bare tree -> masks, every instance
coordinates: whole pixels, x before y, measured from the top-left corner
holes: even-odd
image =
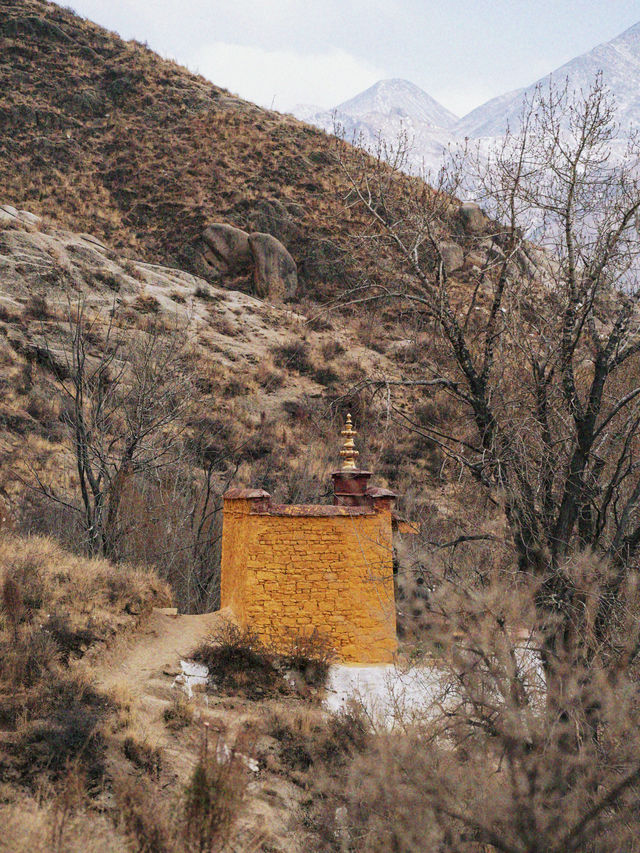
[[[169,469],[145,473],[128,481],[123,498],[126,508],[127,523],[119,542],[118,557],[155,565],[162,576],[171,583],[177,605],[182,612],[206,612],[219,607],[222,524],[222,496],[234,478],[238,467],[237,450],[226,448],[215,430],[202,430],[187,442],[188,449]]]
[[[117,557],[118,543],[127,530],[120,511],[126,481],[142,473],[158,472],[176,463],[182,453],[185,416],[192,399],[190,369],[186,367],[184,330],[167,331],[160,320],[152,320],[144,331],[122,327],[116,309],[107,316],[91,311],[84,301],[69,305],[67,322],[44,330],[43,356],[48,364],[63,398],[63,418],[68,430],[68,444],[77,476],[78,502],[61,494],[54,485],[44,482],[39,471],[32,469],[37,489],[48,498],[71,509],[81,517],[88,551]]]
[[[576,707],[589,705],[597,689],[601,726],[598,740],[579,728],[575,715],[559,719],[544,712],[546,684],[537,654],[535,635],[512,628],[535,619],[535,584],[521,586],[517,595],[502,577],[480,589],[453,579],[443,579],[434,596],[433,607],[447,617],[436,634],[439,649],[438,668],[411,669],[398,677],[385,714],[395,722],[394,730],[371,738],[368,745],[349,765],[340,784],[329,778],[316,802],[327,800],[328,845],[319,849],[334,849],[336,834],[350,842],[344,849],[370,851],[446,851],[450,853],[483,853],[488,850],[509,853],[585,853],[613,853],[638,850],[638,807],[640,803],[640,746],[637,693],[627,662],[638,639],[638,594],[634,583],[625,584],[623,594],[629,618],[617,626],[616,660],[600,659],[589,664],[589,673],[576,648],[558,648],[558,662],[567,696]],[[607,583],[608,567],[590,555],[580,554],[567,568],[583,606],[581,632],[586,635],[593,631],[601,585]],[[420,707],[414,699],[417,693],[423,695]]]
[[[538,626],[546,637],[545,660],[550,667],[559,641],[569,641],[573,588],[564,565],[578,552],[589,550],[609,560],[614,570],[600,597],[598,628],[604,636],[621,586],[630,571],[637,571],[640,542],[640,464],[637,427],[640,423],[640,330],[638,324],[640,236],[638,229],[640,148],[635,137],[619,152],[611,101],[599,78],[589,92],[576,94],[565,88],[539,89],[523,111],[521,127],[490,152],[464,152],[441,174],[435,188],[401,174],[406,152],[400,147],[391,163],[381,150],[376,159],[338,143],[339,157],[351,187],[347,202],[365,215],[368,225],[363,237],[399,258],[404,272],[390,283],[368,281],[345,296],[349,304],[390,303],[411,314],[417,327],[429,324],[446,344],[448,359],[424,359],[420,373],[394,383],[452,396],[463,414],[456,429],[443,430],[403,415],[412,429],[422,432],[487,488],[503,508],[520,570],[543,581],[538,594]],[[456,201],[469,165],[475,167],[475,190],[488,213]],[[465,254],[456,274],[447,250],[452,233]],[[369,377],[365,384],[389,386],[385,377]]]

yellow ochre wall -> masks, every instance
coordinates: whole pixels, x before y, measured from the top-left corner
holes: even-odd
[[[390,662],[396,649],[396,635],[392,556],[392,519],[388,501],[374,510],[353,509],[345,507],[260,507],[249,500],[225,498],[222,549],[221,584],[221,607],[229,606],[240,623],[253,629],[264,639],[285,644],[287,637],[310,633],[314,628],[330,639],[339,660],[361,663]]]

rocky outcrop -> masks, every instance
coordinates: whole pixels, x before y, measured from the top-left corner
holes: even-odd
[[[463,225],[466,231],[470,233],[477,234],[482,232],[490,225],[490,220],[478,204],[471,202],[466,202],[461,205],[459,213]]]
[[[257,232],[250,234],[233,226],[223,223],[217,223],[207,227],[203,233],[203,248],[202,257],[209,269],[213,269],[222,276],[229,275],[251,274],[252,292],[261,298],[292,296],[296,293],[298,284],[296,263],[284,245],[271,234]]]
[[[10,223],[13,221],[17,221],[22,223],[34,225],[40,222],[40,217],[25,210],[19,210],[10,205],[0,205],[0,222],[5,223]]]
[[[288,203],[286,207],[277,199],[260,199],[252,205],[247,217],[247,223],[249,227],[250,233],[263,233],[270,234],[286,246],[292,245],[304,238],[304,231],[298,221],[304,212],[296,203]]]
[[[207,227],[203,234],[204,250],[203,255],[207,263],[215,269],[222,273],[230,273],[234,274],[246,271],[250,268],[252,260],[249,244],[249,235],[242,230],[223,223],[216,223]]]
[[[274,296],[279,297],[295,295],[297,287],[297,270],[295,262],[283,244],[271,235],[262,233],[250,234],[249,243],[254,261],[253,274],[254,292],[259,297]]]

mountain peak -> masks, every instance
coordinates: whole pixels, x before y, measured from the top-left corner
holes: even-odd
[[[457,117],[414,83],[400,78],[392,78],[379,81],[369,88],[337,106],[337,111],[355,118],[360,118],[371,114],[404,116],[414,122],[419,122],[442,128],[449,128],[457,121]]]
[[[640,126],[640,102],[638,96],[640,85],[640,21],[610,41],[599,44],[589,51],[571,60],[529,86],[497,97],[480,106],[461,119],[455,129],[458,134],[471,137],[496,136],[503,134],[509,125],[513,130],[518,126],[524,95],[531,97],[536,85],[546,88],[553,81],[561,85],[567,78],[571,90],[586,92],[592,86],[597,74],[602,73],[604,83],[608,86],[615,99],[618,120],[624,129]]]

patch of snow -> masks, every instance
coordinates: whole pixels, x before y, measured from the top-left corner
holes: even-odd
[[[422,714],[437,696],[440,688],[440,677],[435,667],[416,667],[401,669],[392,664],[366,666],[346,665],[335,665],[330,668],[326,688],[325,708],[335,713],[346,710],[352,700],[362,705],[365,712],[374,724],[390,728],[401,722],[405,722],[413,716]]]
[[[172,688],[177,686],[181,688],[190,699],[193,695],[193,687],[204,686],[208,683],[209,673],[208,668],[203,664],[192,661],[188,661],[180,660],[182,672],[173,681]]]

